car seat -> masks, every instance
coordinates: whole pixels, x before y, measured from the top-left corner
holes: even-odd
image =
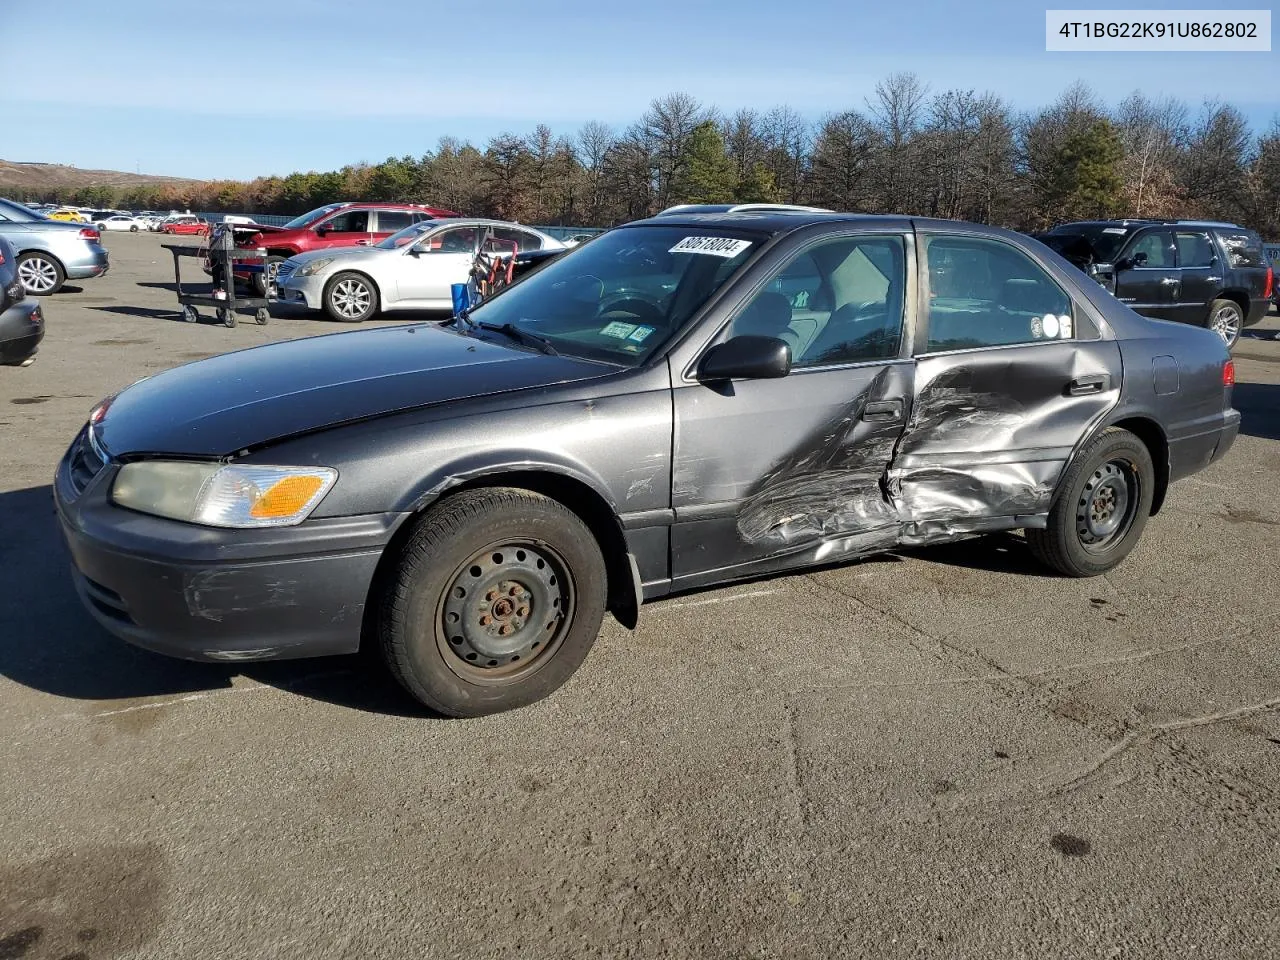
[[[798,350],[800,338],[790,326],[792,318],[792,306],[790,300],[782,294],[774,292],[762,292],[756,296],[744,311],[733,321],[732,332],[734,336],[748,335],[773,337],[787,342],[794,356]]]

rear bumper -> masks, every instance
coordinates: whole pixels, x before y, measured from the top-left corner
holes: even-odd
[[[350,653],[358,650],[364,613],[376,566],[400,516],[382,515],[307,522],[297,527],[262,530],[219,530],[153,517],[114,506],[107,495],[116,469],[108,464],[77,493],[69,464],[76,448],[74,444],[55,475],[54,492],[61,528],[71,556],[76,589],[89,612],[103,628],[129,643],[167,655],[201,661],[281,659]]]
[[[0,314],[0,365],[14,365],[22,363],[36,352],[45,332],[43,312],[38,300],[24,299]]]
[[[1271,305],[1271,299],[1257,299],[1251,301],[1244,320],[1244,326],[1252,326],[1262,321],[1268,315]]]
[[[106,249],[99,244],[94,243],[86,245],[90,248],[82,254],[64,259],[64,269],[68,279],[86,279],[100,276],[109,271],[109,255]]]

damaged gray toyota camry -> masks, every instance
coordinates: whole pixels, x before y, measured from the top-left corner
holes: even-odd
[[[83,602],[104,627],[134,644],[189,659],[233,661],[349,653],[371,644],[414,697],[443,714],[469,717],[532,703],[562,685],[588,655],[606,610],[633,627],[643,601],[686,589],[999,530],[1025,529],[1030,554],[1065,576],[1097,576],[1124,560],[1173,482],[1221,458],[1236,437],[1240,415],[1230,407],[1234,371],[1223,341],[1211,331],[1142,318],[1036,240],[994,228],[946,221],[758,209],[748,212],[673,214],[616,228],[550,263],[462,317],[267,345],[192,363],[138,382],[97,406],[56,470],[55,498]]]

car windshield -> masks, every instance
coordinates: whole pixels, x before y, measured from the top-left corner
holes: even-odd
[[[765,238],[760,234],[693,227],[639,226],[611,231],[537,270],[473,310],[470,319],[487,326],[511,326],[545,339],[558,353],[631,366],[641,364],[684,325],[720,287],[742,267]]]
[[[1127,228],[1102,224],[1078,224],[1059,228],[1039,237],[1045,244],[1067,259],[1075,262],[1112,263],[1131,232]]]
[[[37,221],[46,218],[24,206],[0,198],[0,217],[9,221],[28,222]]]
[[[298,229],[306,226],[328,213],[339,208],[343,204],[330,204],[303,214],[284,224],[282,229]]]
[[[439,225],[434,221],[421,221],[404,228],[374,245],[382,249],[396,249],[411,243],[425,232]]]

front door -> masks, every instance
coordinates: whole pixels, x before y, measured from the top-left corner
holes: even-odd
[[[1210,305],[1222,288],[1223,267],[1208,231],[1179,229],[1174,232],[1180,277],[1177,298],[1171,318],[1184,323],[1204,326],[1209,314]]]
[[[914,300],[907,292],[909,238],[900,234],[857,234],[823,238],[795,254],[747,299],[712,343],[745,334],[778,337],[790,344],[793,370],[785,378],[701,384],[673,369],[675,426],[672,499],[671,564],[673,583],[681,587],[803,563],[869,553],[894,543],[899,526],[883,490],[883,477],[906,419],[913,365],[902,347],[904,326]]]
[[[427,307],[446,307],[452,305],[451,284],[466,282],[475,256],[477,236],[477,228],[473,226],[457,226],[436,231],[419,239],[400,257],[396,282],[398,299],[406,304]]]
[[[1171,233],[1167,230],[1144,230],[1131,241],[1116,263],[1115,294],[1119,300],[1145,316],[1161,319],[1173,319],[1179,281],[1179,277]]]
[[[369,245],[373,239],[370,211],[365,209],[344,209],[316,227],[317,245],[324,248],[362,245]]]
[[[913,408],[888,477],[888,489],[902,524],[901,542],[918,545],[967,533],[1033,525],[1047,513],[1058,480],[1078,443],[1118,400],[1121,383],[1120,351],[1115,341],[1099,339],[1098,329],[1057,280],[1025,251],[1008,242],[922,230],[922,274],[928,290],[917,347]]]

